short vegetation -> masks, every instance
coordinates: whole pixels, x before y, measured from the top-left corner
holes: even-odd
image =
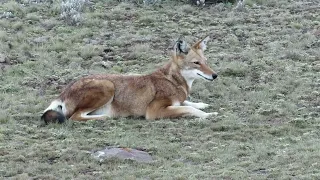
[[[320,179],[320,135],[319,131],[320,123],[320,24],[319,5],[316,1],[270,0],[246,0],[242,11],[235,10],[236,4],[226,3],[211,4],[201,7],[181,1],[156,1],[145,4],[141,1],[91,0],[2,0],[0,6],[0,175],[1,179],[190,179]],[[196,81],[190,97],[192,101],[202,101],[212,105],[206,112],[219,112],[217,116],[205,120],[196,118],[165,119],[154,121],[148,121],[141,118],[121,118],[102,121],[74,122],[70,121],[65,124],[52,124],[44,127],[40,119],[41,113],[69,82],[85,75],[99,73],[149,73],[169,60],[169,51],[172,47],[172,42],[182,34],[190,41],[194,41],[209,34],[214,38],[208,45],[207,54],[209,65],[218,72],[219,76],[214,82]],[[156,162],[143,164],[134,161],[113,159],[99,163],[90,154],[107,146],[124,147],[142,149],[152,155]]]

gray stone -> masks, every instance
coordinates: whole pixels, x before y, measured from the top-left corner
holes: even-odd
[[[153,162],[153,159],[151,155],[150,155],[146,152],[135,149],[127,148],[108,147],[103,150],[98,151],[92,154],[94,158],[95,158],[101,161],[106,160],[111,158],[128,159],[133,160],[138,162],[147,163]]]

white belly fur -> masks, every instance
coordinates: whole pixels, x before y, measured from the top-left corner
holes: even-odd
[[[101,115],[111,117],[113,116],[113,112],[111,102],[113,101],[113,97],[111,100],[108,100],[110,101],[96,110],[92,112],[91,112],[87,115]]]

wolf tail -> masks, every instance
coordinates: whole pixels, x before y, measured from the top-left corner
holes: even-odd
[[[41,117],[41,120],[45,120],[43,121],[47,124],[50,123],[59,122],[57,123],[62,123],[66,121],[66,117],[62,110],[64,105],[60,100],[57,100],[53,101],[47,109],[46,109]]]

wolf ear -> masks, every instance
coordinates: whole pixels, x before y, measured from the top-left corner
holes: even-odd
[[[176,42],[174,48],[175,53],[178,54],[188,54],[190,48],[189,47],[189,46],[185,40],[184,41],[182,35]]]
[[[207,43],[210,39],[210,37],[208,36],[203,39],[194,44],[194,46],[193,47],[197,49],[202,49],[202,51],[205,51],[207,47]]]

